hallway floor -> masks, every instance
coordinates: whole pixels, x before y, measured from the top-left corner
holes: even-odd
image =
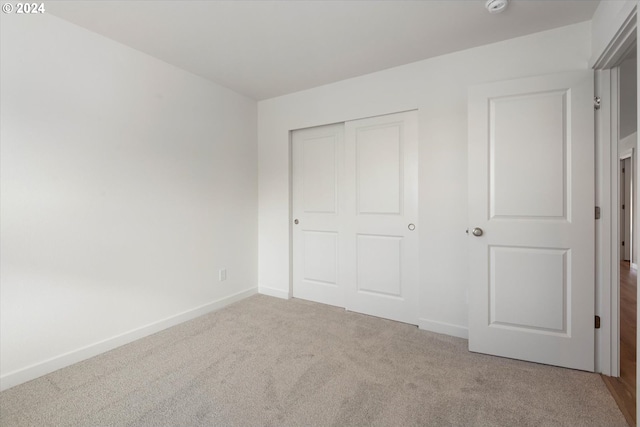
[[[620,372],[620,378],[602,376],[630,426],[636,426],[636,324],[637,302],[637,271],[631,268],[629,261],[620,263]]]

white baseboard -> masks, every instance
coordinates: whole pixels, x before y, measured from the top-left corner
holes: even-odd
[[[638,268],[636,263],[631,263],[631,268],[635,270],[639,269]]]
[[[93,344],[63,354],[35,364],[5,374],[0,377],[0,390],[4,390],[90,358],[113,349],[158,332],[184,322],[220,309],[257,293],[257,288],[252,288],[183,312]]]
[[[425,330],[433,332],[452,336],[461,338],[468,339],[468,328],[443,322],[436,321],[423,318],[419,318],[419,329]]]
[[[261,294],[265,295],[279,298],[284,299],[291,299],[290,291],[286,291],[260,285],[258,288],[258,293]]]

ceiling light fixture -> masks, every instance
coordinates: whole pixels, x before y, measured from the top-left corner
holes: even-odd
[[[501,12],[505,10],[508,4],[508,0],[487,0],[485,4],[486,9],[492,14],[496,14]]]

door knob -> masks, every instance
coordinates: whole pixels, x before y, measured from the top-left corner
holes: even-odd
[[[477,237],[484,235],[483,234],[483,230],[481,228],[477,227],[475,227],[474,229],[473,227],[472,234]]]
[[[296,219],[294,220],[294,224],[297,224],[295,225],[299,224],[299,220],[297,219]]]
[[[415,225],[412,223],[411,222],[408,226],[408,229],[411,231],[415,230]]]

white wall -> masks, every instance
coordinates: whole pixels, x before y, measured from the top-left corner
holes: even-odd
[[[625,138],[637,131],[637,81],[636,72],[637,74],[636,58],[632,58],[623,62],[620,66],[620,73],[619,82],[620,86],[619,111],[620,128],[619,135],[621,139]]]
[[[586,69],[590,53],[590,23],[584,23],[455,53],[281,97],[258,102],[259,169],[259,292],[285,297],[289,295],[289,130],[412,109],[419,109],[420,146],[419,150],[420,178],[419,198],[420,274],[420,327],[466,337],[467,317],[466,297],[468,278],[466,227],[473,225],[467,223],[467,88],[473,84],[576,69]]]
[[[1,16],[1,210],[0,367],[3,388],[44,373],[255,292],[257,285],[257,105],[254,101],[153,58],[54,17],[16,14]],[[228,268],[228,281],[218,282],[218,268]]]

